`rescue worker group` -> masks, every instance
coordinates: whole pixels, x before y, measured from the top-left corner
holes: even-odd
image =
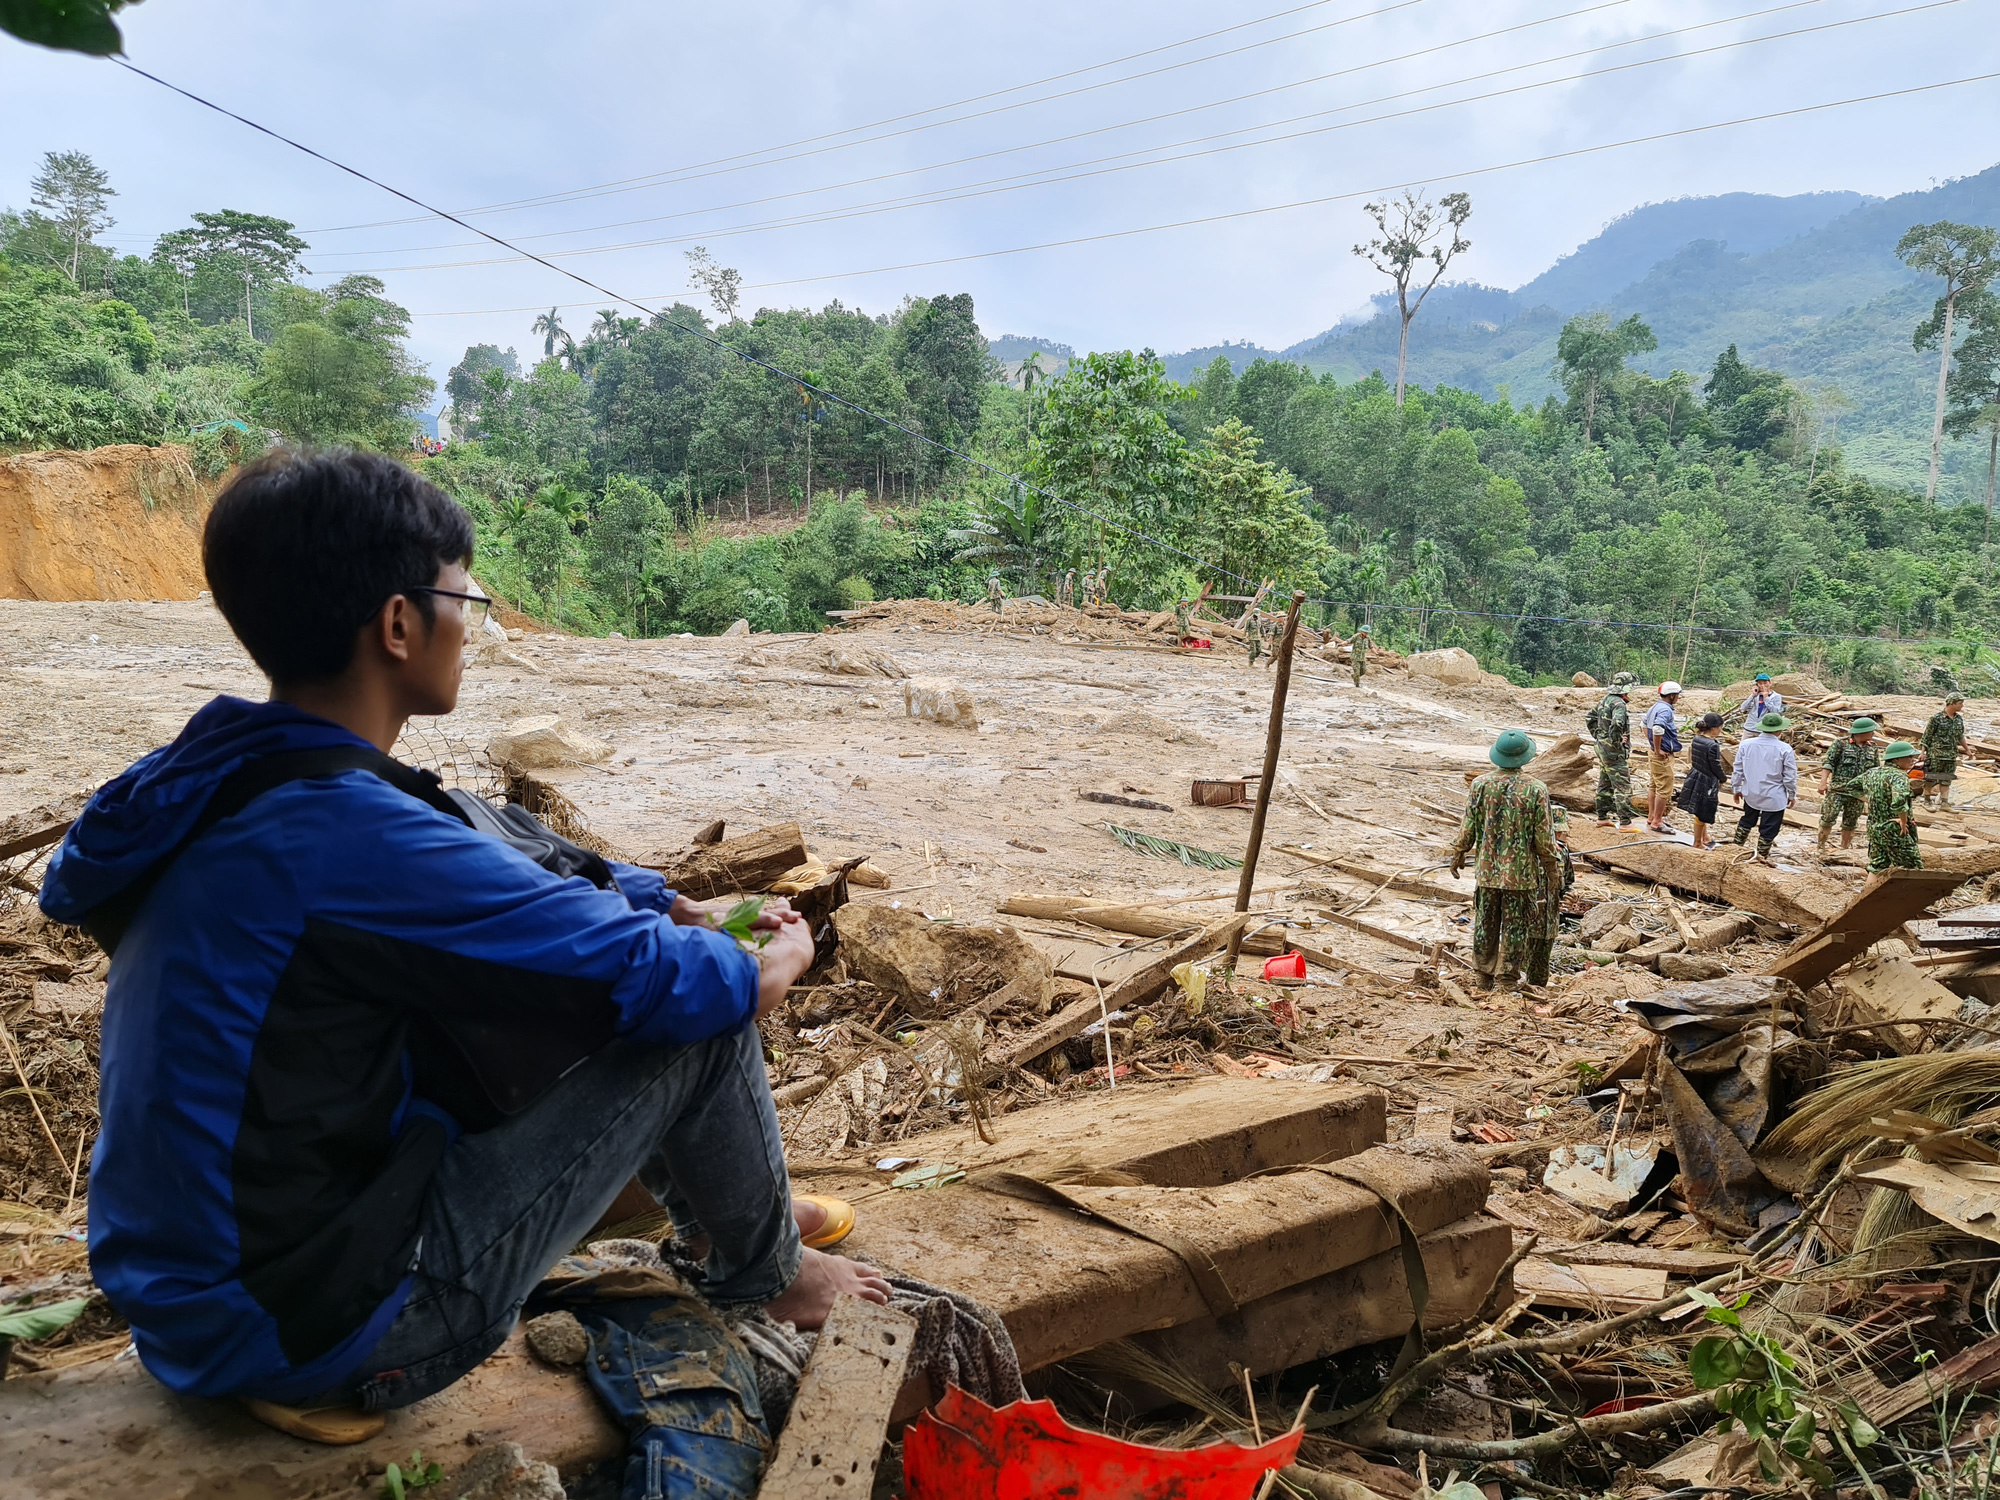
[[[1551,803],[1545,784],[1522,770],[1538,751],[1526,732],[1512,728],[1499,735],[1488,754],[1496,769],[1473,780],[1461,829],[1446,851],[1455,876],[1474,863],[1472,956],[1476,991],[1538,993],[1547,980],[1564,894],[1574,882],[1564,809]],[[1668,810],[1677,807],[1693,820],[1693,847],[1706,851],[1721,847],[1710,834],[1725,791],[1740,811],[1732,837],[1743,858],[1769,862],[1787,810],[1798,800],[1799,769],[1781,696],[1761,672],[1745,705],[1742,737],[1726,767],[1720,738],[1724,716],[1706,713],[1692,724],[1690,745],[1683,747],[1675,709],[1682,685],[1664,681],[1638,724],[1647,773],[1646,828],[1678,841]],[[1870,717],[1857,717],[1830,747],[1818,772],[1820,810],[1816,854],[1824,853],[1837,825],[1845,849],[1865,816],[1869,871],[1921,867],[1912,807],[1920,793],[1929,808],[1947,809],[1965,731],[1962,696],[1954,691],[1926,724],[1918,746],[1900,739],[1878,746],[1879,724]],[[1639,689],[1633,674],[1619,673],[1586,718],[1600,764],[1594,808],[1598,827],[1627,829],[1633,825],[1631,696]],[[1676,765],[1686,748],[1688,771],[1676,791]]]

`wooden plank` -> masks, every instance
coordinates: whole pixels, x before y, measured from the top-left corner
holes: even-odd
[[[1658,1271],[1673,1275],[1705,1278],[1742,1265],[1748,1257],[1738,1252],[1664,1248],[1608,1242],[1568,1245],[1545,1243],[1540,1247],[1544,1258],[1559,1264],[1633,1267]]]
[[[1198,930],[1203,918],[1146,904],[1114,905],[1095,898],[1014,893],[995,908],[996,914],[1030,917],[1046,920],[1068,920],[1103,929],[1151,939]],[[1283,935],[1262,930],[1246,938],[1240,951],[1268,957],[1285,950]]]
[[[845,1295],[838,1298],[803,1372],[794,1403],[759,1486],[757,1500],[826,1500],[835,1496],[863,1496],[872,1491],[875,1469],[914,1345],[916,1320],[897,1310]]]
[[[80,792],[63,797],[0,821],[0,860],[46,847],[60,840],[87,803],[88,795]]]
[[[1930,1021],[1955,1016],[1961,1007],[1962,999],[1911,961],[1901,958],[1870,958],[1834,979],[1834,994],[1846,1004],[1845,1024],[1884,1023],[1875,1034],[1900,1054],[1916,1053],[1934,1032],[1923,1026],[1888,1024],[1893,1022]]]
[[[1111,1006],[1094,993],[1074,1001],[1027,1035],[992,1047],[984,1055],[984,1061],[991,1066],[1003,1069],[1018,1067],[1039,1057],[1079,1035],[1093,1023],[1109,1013]]]
[[[1797,941],[1764,970],[1765,974],[1785,977],[1805,990],[1811,988],[1877,941],[1897,931],[1905,923],[1928,909],[1962,883],[1959,877],[1929,869],[1896,869],[1872,875],[1864,888]]]
[[[1024,1370],[1033,1370],[1146,1329],[1171,1326],[1211,1315],[1193,1276],[1175,1251],[1077,1211],[987,1191],[968,1181],[929,1191],[875,1193],[843,1247],[850,1253],[940,1285],[970,1288],[1007,1323]],[[1320,1172],[1300,1171],[1198,1188],[1065,1186],[1065,1194],[1186,1242],[1211,1260],[1242,1305],[1396,1249],[1399,1232],[1374,1192]],[[1392,1189],[1419,1236],[1478,1212],[1486,1196],[1486,1167],[1468,1153],[1441,1154],[1436,1161],[1374,1147],[1346,1161]],[[862,1170],[833,1168],[797,1174],[804,1190],[845,1196],[878,1186],[878,1177]]]
[[[1123,1088],[1051,1108],[1029,1108],[994,1118],[995,1142],[983,1142],[971,1124],[913,1135],[896,1144],[896,1154],[952,1163],[970,1172],[995,1167],[1044,1178],[1063,1168],[1113,1168],[1160,1186],[1205,1187],[1236,1180],[1292,1162],[1346,1158],[1382,1143],[1386,1135],[1386,1101],[1380,1090],[1365,1086],[1201,1076],[1182,1083]],[[838,1163],[798,1162],[799,1173],[838,1168]]]
[[[383,1433],[357,1446],[325,1447],[276,1432],[253,1419],[235,1402],[176,1396],[133,1360],[109,1360],[49,1374],[15,1374],[0,1384],[0,1493],[12,1500],[179,1500],[189,1495],[255,1495],[260,1500],[316,1500],[357,1495],[357,1476],[375,1476],[418,1449],[452,1470],[480,1444],[512,1441],[571,1480],[625,1449],[625,1435],[609,1421],[581,1374],[544,1367],[529,1354],[518,1328],[497,1353],[443,1394],[388,1413]]]
[[[1400,1246],[1355,1265],[1300,1284],[1247,1305],[1233,1318],[1221,1320],[1206,1316],[1170,1328],[1139,1333],[1130,1342],[1212,1389],[1240,1389],[1240,1370],[1275,1372],[1404,1334],[1413,1318]],[[1512,1228],[1496,1220],[1476,1214],[1418,1238],[1430,1294],[1424,1322],[1432,1330],[1462,1325],[1476,1317],[1511,1249]],[[1151,1409],[1178,1399],[1135,1380],[1092,1367],[1090,1377],[1117,1391],[1137,1410]]]
[[[1517,1291],[1531,1296],[1535,1305],[1614,1313],[1637,1310],[1665,1297],[1668,1273],[1664,1269],[1607,1265],[1565,1265],[1531,1254],[1516,1265],[1514,1275]]]
[[[1457,937],[1441,939],[1421,940],[1324,908],[1315,908],[1315,914],[1337,925],[1404,949],[1426,955],[1441,942],[1447,950],[1458,947]]]
[[[1359,861],[1326,855],[1289,845],[1278,845],[1276,850],[1318,866],[1335,869],[1376,886],[1386,885],[1388,889],[1406,894],[1455,902],[1470,902],[1477,887],[1469,880],[1460,888],[1381,868]],[[1414,838],[1398,828],[1388,830]]]
[[[1056,976],[1090,984],[1093,974],[1103,983],[1114,985],[1147,966],[1154,955],[1150,950],[1132,952],[1080,938],[1072,939],[1049,934],[1020,930],[1021,937],[1048,956]]]

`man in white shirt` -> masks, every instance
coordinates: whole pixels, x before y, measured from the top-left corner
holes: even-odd
[[[1758,734],[1745,736],[1737,748],[1729,786],[1737,806],[1745,809],[1733,839],[1739,845],[1746,845],[1752,827],[1758,831],[1757,858],[1768,859],[1783,821],[1783,815],[1796,799],[1798,776],[1795,752],[1780,736],[1792,724],[1780,715],[1770,714],[1757,723]]]

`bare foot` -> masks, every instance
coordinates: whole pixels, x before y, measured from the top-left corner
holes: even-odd
[[[873,1268],[844,1257],[830,1255],[805,1248],[799,1274],[785,1292],[764,1306],[767,1313],[776,1320],[790,1322],[802,1330],[816,1330],[823,1325],[838,1295],[846,1293],[880,1304],[887,1302],[891,1288],[885,1278]]]

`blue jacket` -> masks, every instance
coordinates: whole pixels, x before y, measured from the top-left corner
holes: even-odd
[[[91,1163],[89,1233],[93,1276],[131,1328],[146,1368],[177,1391],[293,1399],[332,1388],[356,1370],[408,1297],[426,1185],[459,1132],[488,1128],[527,1105],[559,1075],[613,1037],[682,1045],[740,1028],[756,1011],[757,965],[723,935],[669,921],[674,895],[654,872],[614,863],[617,891],[549,873],[520,853],[362,769],[277,785],[194,840],[139,906],[111,963],[102,1043],[101,1126]],[[50,918],[74,924],[135,881],[188,834],[222,780],[260,755],[363,743],[344,729],[286,705],[219,697],[197,713],[174,743],[145,757],[97,793],[50,862],[40,901]]]

